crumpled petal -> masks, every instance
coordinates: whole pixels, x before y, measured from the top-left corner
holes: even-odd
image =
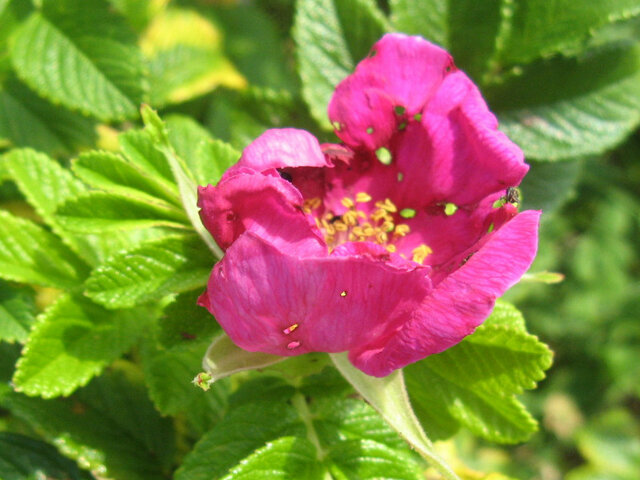
[[[410,122],[405,131],[400,133],[392,140],[390,149],[400,171],[406,180],[400,193],[402,201],[416,208],[429,204],[450,202],[459,206],[477,203],[485,196],[519,184],[528,170],[522,151],[499,130],[496,118],[488,109],[477,88],[466,75],[458,71],[448,76],[425,108],[420,122]],[[427,190],[423,189],[424,184],[431,187]]]
[[[526,211],[519,214],[497,231],[476,254],[471,257],[466,264],[444,279],[425,299],[419,308],[412,312],[407,322],[390,338],[380,338],[363,348],[350,351],[349,359],[356,367],[373,376],[386,376],[394,370],[451,347],[473,332],[489,315],[497,298],[518,281],[533,261],[537,248],[537,234],[540,211]]]
[[[329,166],[317,140],[312,134],[304,130],[292,128],[285,128],[281,129],[270,129],[266,131],[247,146],[244,150],[238,163],[225,172],[223,179],[236,174],[240,170],[250,169],[259,172],[263,172],[273,169],[279,169],[289,167],[322,167]]]
[[[301,211],[303,200],[301,195],[293,185],[279,177],[247,172],[223,177],[217,186],[199,187],[198,205],[201,209],[200,214],[203,223],[221,248],[225,251],[244,231],[252,231],[276,247],[296,252],[300,255],[326,254],[327,247],[320,233],[311,219]]]
[[[347,145],[357,149],[363,147],[372,151],[385,144],[396,129],[398,123],[404,119],[420,112],[446,76],[455,69],[452,57],[444,50],[419,37],[394,33],[385,35],[372,47],[370,56],[359,63],[355,71],[337,86],[329,106],[328,112],[331,122],[337,126],[336,133]]]
[[[229,248],[224,258],[215,266],[200,304],[208,308],[234,342],[243,349],[281,355],[297,355],[313,351],[330,352],[345,351],[387,336],[403,324],[409,314],[418,307],[431,289],[428,273],[429,269],[415,264],[408,269],[407,264],[395,266],[377,258],[375,248],[370,256],[360,247],[360,254],[346,256],[336,255],[321,257],[298,257],[271,245],[251,232],[246,232]]]

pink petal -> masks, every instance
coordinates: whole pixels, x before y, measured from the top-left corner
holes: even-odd
[[[406,180],[402,195],[405,202],[417,208],[423,205],[444,202],[452,202],[459,206],[475,203],[490,194],[519,184],[528,169],[521,150],[497,129],[497,122],[494,116],[488,109],[477,88],[462,72],[455,72],[447,77],[425,109],[420,123],[413,122],[402,132],[392,139],[391,149],[398,168]],[[427,192],[424,185],[430,185]]]
[[[239,162],[225,173],[225,177],[236,174],[238,170],[247,168],[261,172],[269,170],[290,167],[322,167],[329,166],[323,154],[317,139],[310,133],[304,130],[289,128],[282,129],[271,129],[266,131],[245,148]]]
[[[417,36],[408,36],[396,33],[386,35],[371,48],[372,55],[359,63],[354,73],[341,82],[337,87],[330,103],[328,112],[330,120],[338,127],[336,133],[347,144],[355,148],[362,147],[373,150],[385,144],[396,129],[402,115],[409,117],[421,111],[447,74],[455,69],[451,56],[444,50]],[[394,107],[402,107],[405,111],[400,116],[394,111]]]
[[[323,238],[311,217],[303,213],[301,209],[304,200],[293,185],[278,176],[269,176],[253,172],[226,176],[215,186],[199,187],[198,205],[201,209],[200,214],[203,223],[222,249],[227,249],[244,231],[252,231],[279,248],[305,255],[326,255],[327,248]]]
[[[380,338],[363,348],[351,351],[349,358],[354,365],[366,373],[375,376],[384,376],[399,368],[433,354],[438,353],[458,343],[486,319],[493,308],[496,298],[518,281],[533,261],[537,247],[537,233],[540,211],[526,211],[516,216],[493,235],[480,250],[464,265],[440,283],[422,303],[421,307],[412,314],[407,322],[401,326],[391,338]]]
[[[302,258],[275,248],[249,231],[238,238],[212,272],[202,304],[208,308],[236,344],[247,350],[283,355],[296,355],[312,351],[333,352],[344,351],[374,340],[387,337],[425,297],[430,289],[427,268],[415,265],[409,268],[406,264],[397,267],[377,257],[380,252],[374,249],[370,255],[361,244],[358,255]]]

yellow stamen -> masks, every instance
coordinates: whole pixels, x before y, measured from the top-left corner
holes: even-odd
[[[387,220],[392,220],[392,218],[388,215],[387,211],[381,208],[376,209],[371,215],[371,219],[375,221],[379,221],[384,219]]]
[[[349,210],[343,214],[342,218],[346,224],[350,226],[354,226],[358,224],[358,216],[357,212],[353,210]]]
[[[337,220],[337,221],[333,223],[333,225],[336,231],[340,232],[344,232],[348,230],[348,227],[346,223],[345,223],[341,220]]]
[[[394,221],[386,220],[385,221],[382,225],[381,228],[384,232],[391,232],[393,231],[395,226],[393,222]]]
[[[336,229],[334,225],[330,223],[323,219],[322,222],[322,226],[325,230],[326,234],[330,235],[334,235],[336,233]]]
[[[425,244],[422,244],[412,250],[412,255],[413,253],[412,259],[414,262],[422,264],[428,255],[432,253],[432,249]]]
[[[349,209],[354,207],[355,204],[354,203],[352,199],[348,197],[344,197],[341,201],[341,203],[344,207],[349,208]]]
[[[395,245],[391,244],[390,244],[386,246],[387,252],[388,250],[391,254],[392,253],[396,252],[397,248]]]
[[[381,244],[385,244],[388,240],[388,238],[387,233],[386,233],[383,231],[377,231],[375,236],[377,243]]]
[[[361,203],[366,203],[372,200],[371,196],[365,192],[358,192],[355,198],[356,202]]]
[[[394,234],[395,235],[403,237],[407,235],[410,231],[410,227],[408,225],[404,224],[400,224],[395,227]]]
[[[386,211],[390,213],[394,213],[397,212],[397,208],[393,202],[388,198],[387,198],[383,201],[379,201],[375,203],[375,206],[385,210]]]

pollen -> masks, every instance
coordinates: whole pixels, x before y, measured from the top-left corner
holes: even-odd
[[[347,291],[345,290],[341,292],[340,295],[342,297],[346,297],[347,295]]]
[[[422,244],[412,250],[412,259],[414,262],[422,264],[428,255],[432,253],[432,249],[425,244]]]
[[[311,211],[316,209],[320,207],[322,204],[322,200],[318,197],[313,197],[315,198],[306,199],[303,204],[302,208],[305,213],[311,213]]]

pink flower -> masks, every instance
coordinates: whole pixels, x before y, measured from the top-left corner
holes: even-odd
[[[535,257],[539,211],[518,212],[512,203],[494,206],[509,187],[518,185],[528,169],[520,149],[497,129],[497,123],[472,81],[456,68],[448,52],[420,38],[391,33],[383,37],[351,75],[339,84],[329,106],[329,116],[343,145],[321,145],[309,132],[293,129],[268,130],[245,149],[239,162],[227,171],[217,186],[200,187],[201,220],[227,254],[215,267],[199,304],[209,309],[233,341],[243,349],[287,356],[313,352],[349,352],[350,362],[369,375],[380,376],[455,345],[472,332],[490,314],[496,298],[521,278]]]

